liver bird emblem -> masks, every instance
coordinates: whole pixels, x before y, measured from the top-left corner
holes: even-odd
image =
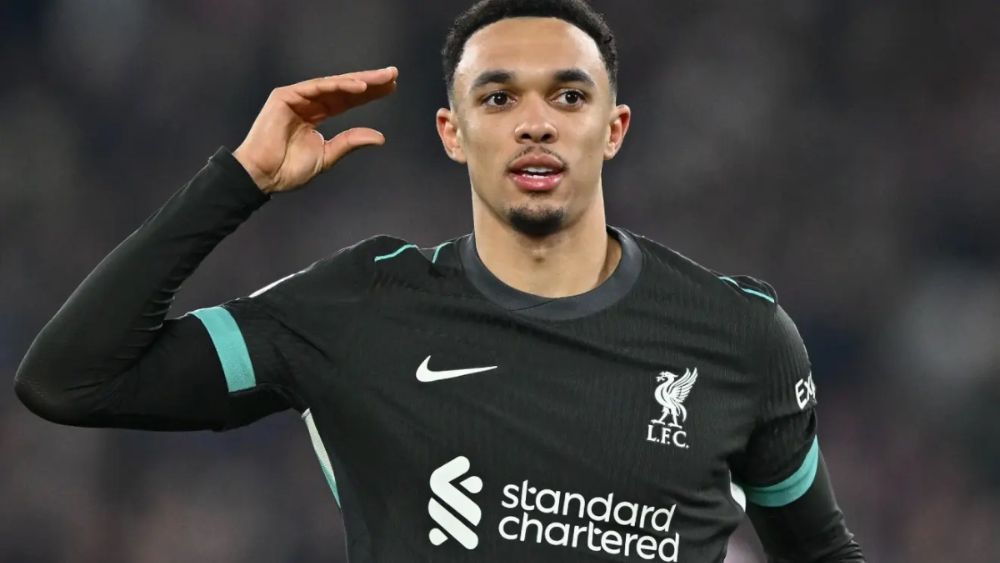
[[[656,381],[660,383],[654,391],[655,400],[663,406],[662,416],[658,419],[651,419],[653,424],[665,424],[665,420],[669,415],[673,419],[669,426],[680,428],[681,424],[677,421],[684,422],[687,417],[687,411],[683,404],[690,392],[698,376],[697,367],[693,370],[687,369],[682,377],[667,371],[661,372]]]

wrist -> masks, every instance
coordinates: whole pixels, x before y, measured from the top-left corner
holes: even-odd
[[[242,147],[238,147],[232,154],[233,156],[240,164],[256,185],[263,193],[270,194],[273,189],[273,180],[267,175],[260,171],[245,154],[242,150]]]

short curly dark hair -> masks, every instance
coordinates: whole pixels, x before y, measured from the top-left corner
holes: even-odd
[[[448,95],[450,100],[453,92],[455,69],[463,53],[465,44],[469,37],[483,27],[503,19],[518,17],[549,17],[561,19],[576,26],[593,38],[600,52],[608,74],[612,93],[616,91],[618,62],[615,38],[603,16],[584,0],[481,0],[455,19],[449,31],[442,52],[443,71]]]

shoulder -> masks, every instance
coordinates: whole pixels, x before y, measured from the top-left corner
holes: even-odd
[[[372,270],[375,264],[382,260],[393,258],[412,248],[419,248],[416,244],[397,236],[386,234],[378,234],[359,241],[352,245],[343,248],[319,260],[311,266],[323,269],[350,268],[365,270]]]
[[[276,293],[289,288],[333,275],[338,276],[356,276],[366,269],[367,263],[371,261],[369,257],[401,240],[388,235],[379,234],[359,241],[352,245],[340,249],[311,263],[307,267],[282,277],[252,293],[251,298],[267,293]]]
[[[398,245],[400,238],[380,234],[361,240],[318,259],[302,269],[283,276],[244,297],[240,297],[224,304],[241,325],[255,319],[267,319],[276,321],[300,335],[326,334],[331,330],[346,326],[364,303],[371,289],[374,276],[373,258]]]
[[[635,239],[643,253],[648,275],[654,283],[667,285],[677,291],[696,294],[698,300],[754,312],[766,316],[774,315],[778,305],[777,291],[768,283],[750,275],[724,273],[703,265],[679,252],[649,238],[629,231]]]
[[[775,337],[787,336],[794,332],[794,326],[779,304],[777,292],[770,284],[754,276],[721,272],[703,265],[680,253],[646,237],[633,234],[643,253],[644,258],[642,287],[643,307],[664,307],[668,315],[701,326],[709,322],[718,336],[735,345],[751,364],[758,362],[764,349],[770,347]]]
[[[752,373],[758,374],[765,390],[777,386],[774,392],[786,397],[791,380],[793,393],[787,403],[795,405],[794,384],[807,376],[810,370],[808,355],[796,325],[779,303],[777,291],[768,283],[750,275],[726,274],[702,265],[687,257],[650,239],[634,235],[643,251],[645,260],[644,271],[648,265],[647,292],[656,296],[656,302],[679,304],[679,316],[701,323],[711,322],[727,341],[736,343]]]
[[[264,303],[280,304],[296,300],[306,300],[321,299],[325,296],[342,297],[362,292],[369,282],[373,274],[373,258],[391,247],[397,246],[401,239],[389,235],[379,234],[359,241],[351,245],[338,250],[313,262],[304,268],[281,277],[250,294],[249,298]]]
[[[442,259],[452,253],[455,239],[448,240],[431,247],[424,247],[400,237],[386,234],[377,234],[343,248],[314,262],[302,270],[286,275],[251,294],[251,298],[261,297],[264,301],[285,302],[292,300],[315,302],[330,300],[344,301],[359,298],[378,285],[377,281],[381,278],[396,276],[412,277],[427,271],[427,266],[436,262],[440,265],[451,261]]]

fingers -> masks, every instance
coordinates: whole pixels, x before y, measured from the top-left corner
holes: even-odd
[[[348,77],[363,81],[371,85],[378,84],[384,84],[398,79],[398,70],[394,65],[380,69],[370,70],[349,73],[340,76]]]
[[[383,134],[375,129],[360,127],[346,130],[324,142],[323,170],[327,170],[342,157],[352,151],[365,146],[374,145],[381,145],[385,143],[385,138]]]
[[[316,124],[329,117],[388,95],[395,90],[398,71],[394,66],[381,69],[364,71],[312,79],[280,88],[275,90],[275,94],[290,108],[303,119],[311,124]]]
[[[362,92],[369,86],[381,85],[393,82],[398,76],[398,69],[394,67],[388,67],[381,69],[369,70],[316,78],[293,84],[288,87],[292,92],[308,99],[312,99],[323,94],[341,91],[356,93]]]
[[[396,89],[398,74],[396,67],[387,67],[383,69],[344,74],[337,77],[325,77],[331,79],[347,79],[361,82],[366,86],[359,92],[351,92],[351,96],[345,96],[333,86],[320,85],[320,91],[313,100],[328,108],[331,115],[359,106],[391,94]],[[329,87],[329,91],[323,90]]]
[[[386,96],[394,92],[397,87],[397,83],[394,81],[381,84],[368,85],[363,92],[349,96],[343,96],[335,94],[328,96],[321,96],[317,99],[322,103],[329,105],[333,111],[338,113],[345,110],[368,103]]]
[[[306,101],[314,101],[325,95],[341,92],[356,94],[362,93],[367,89],[368,85],[365,81],[345,76],[335,76],[310,80],[285,87],[290,95]]]

